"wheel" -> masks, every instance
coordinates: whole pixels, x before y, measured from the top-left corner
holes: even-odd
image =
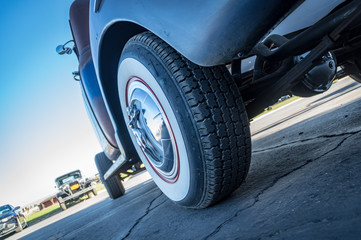
[[[358,66],[353,68],[354,71],[349,76],[354,80],[360,83],[361,83],[361,60],[359,59],[355,61],[355,65]]]
[[[341,66],[345,73],[349,75],[352,79],[360,83],[361,83],[361,60],[360,58],[356,58],[356,59],[349,60],[347,63]],[[360,54],[359,52],[358,55]]]
[[[95,196],[99,195],[98,194],[97,189],[95,187],[92,191],[92,192],[94,195]]]
[[[17,216],[16,222],[17,220],[17,226],[18,226],[16,230],[16,232],[21,232],[23,229],[23,227],[19,218]]]
[[[87,193],[88,197],[89,198],[90,198],[94,197],[94,193],[91,191]]]
[[[106,189],[108,193],[110,198],[113,199],[119,198],[119,197],[124,195],[125,191],[124,187],[121,181],[120,175],[115,175],[111,177],[106,180],[104,180],[104,175],[109,168],[111,167],[112,163],[106,156],[103,152],[102,153],[98,153],[95,157],[95,161],[99,174],[99,176]]]
[[[352,74],[349,75],[351,78],[360,83],[361,83],[361,59],[359,58],[354,61],[354,66]]]
[[[361,83],[361,73],[357,74],[349,75],[352,79],[360,83]]]
[[[28,226],[28,224],[24,216],[24,227],[23,228],[29,227]]]
[[[238,89],[225,66],[209,67],[201,67],[190,62],[160,39],[149,32],[145,32],[134,37],[128,41],[124,48],[120,59],[118,73],[118,90],[122,112],[125,120],[128,124],[128,131],[139,156],[156,184],[169,199],[183,206],[193,208],[204,208],[217,202],[230,194],[239,187],[246,176],[250,165],[251,145],[248,118]]]
[[[65,211],[67,208],[66,203],[64,202],[58,204],[60,205],[60,206],[63,211]]]

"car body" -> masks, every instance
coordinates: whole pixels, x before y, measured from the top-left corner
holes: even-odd
[[[9,205],[6,205],[0,206],[0,237],[6,235],[15,231],[18,232],[20,231],[27,226],[27,221],[26,223],[25,217],[21,211],[20,207],[15,207],[15,208],[11,205],[7,204]]]
[[[242,1],[233,0],[217,1],[181,1],[75,0],[70,10],[70,22],[75,44],[74,49],[78,57],[81,86],[85,104],[105,154],[97,155],[96,160],[100,179],[104,182],[109,193],[114,189],[116,193],[110,194],[113,199],[124,194],[124,189],[121,185],[119,175],[142,161],[158,186],[170,199],[186,207],[201,208],[211,205],[228,195],[238,187],[247,175],[251,156],[251,145],[249,133],[249,120],[274,103],[282,96],[289,94],[307,97],[327,91],[336,75],[337,67],[341,67],[345,75],[350,75],[360,82],[361,64],[359,39],[360,1],[327,0],[313,1],[250,0]],[[229,126],[231,121],[237,127]]]
[[[85,104],[89,106],[94,102],[101,100],[101,110],[107,109],[108,115],[102,114],[93,114],[92,123],[98,121],[95,127],[105,152],[117,152],[112,156],[108,154],[109,158],[114,160],[119,156],[117,149],[133,149],[126,144],[130,141],[120,133],[125,130],[123,119],[119,118],[117,111],[113,105],[117,104],[113,98],[115,86],[107,82],[115,76],[109,76],[117,66],[111,63],[113,57],[117,59],[111,52],[120,53],[124,45],[130,38],[138,33],[148,30],[154,33],[194,63],[204,66],[210,66],[229,63],[236,55],[241,53],[245,55],[255,43],[271,33],[284,34],[307,28],[324,17],[345,1],[341,0],[305,1],[301,5],[301,1],[266,1],[261,0],[253,1],[237,1],[209,2],[205,4],[200,1],[174,1],[165,3],[161,0],[149,2],[135,1],[123,1],[119,3],[115,0],[90,0],[89,32],[90,36],[92,59],[87,68],[91,68],[91,78],[82,82],[84,91],[94,90],[97,95],[87,95],[89,101]],[[241,66],[246,71],[253,70],[254,60],[249,67],[248,57]],[[128,160],[134,158],[132,151],[128,150]],[[311,10],[318,6],[323,6],[316,12]],[[106,118],[106,123],[102,124],[101,120]],[[103,134],[109,129],[110,134]],[[298,21],[301,17],[306,21]],[[115,134],[116,138],[109,137]],[[295,6],[299,6],[294,12]],[[93,111],[98,107],[92,107]],[[96,72],[97,78],[93,77]],[[219,29],[223,30],[219,34]]]
[[[95,181],[91,179],[83,179],[80,170],[73,171],[58,177],[55,179],[56,187],[58,188],[58,192],[56,195],[59,204],[63,211],[67,208],[66,204],[75,201],[84,196],[87,195],[91,197],[97,194],[95,183]]]

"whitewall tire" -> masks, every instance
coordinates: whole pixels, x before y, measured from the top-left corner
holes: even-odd
[[[248,121],[244,108],[242,100],[236,87],[225,67],[204,68],[191,63],[153,34],[147,32],[138,35],[129,40],[123,50],[119,63],[117,84],[121,108],[125,121],[128,125],[128,132],[130,136],[138,154],[154,181],[164,194],[173,201],[183,206],[194,208],[204,208],[220,200],[235,190],[242,182],[248,171],[250,159],[250,139]]]

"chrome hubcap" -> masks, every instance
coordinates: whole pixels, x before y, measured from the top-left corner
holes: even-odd
[[[164,177],[168,179],[174,179],[177,173],[178,167],[176,159],[176,151],[175,141],[172,136],[171,127],[163,110],[155,95],[149,88],[139,81],[134,81],[129,84],[127,91],[128,104],[127,111],[130,120],[128,124],[132,131],[136,139],[137,143],[152,166],[156,170]]]

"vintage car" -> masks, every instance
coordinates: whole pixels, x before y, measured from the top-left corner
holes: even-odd
[[[14,207],[8,204],[6,205],[0,206],[0,237],[6,235],[15,231],[18,232],[22,231],[23,229],[24,228],[28,226],[24,216],[19,206],[14,208]]]
[[[83,179],[80,170],[76,170],[69,173],[63,175],[55,179],[56,186],[59,192],[56,194],[57,200],[62,210],[67,210],[67,204],[77,200],[82,197],[86,195],[90,198],[97,195],[96,184],[94,180],[90,179]]]
[[[125,194],[119,173],[124,172],[133,165],[142,162],[161,191],[170,199],[180,205],[191,208],[205,208],[228,196],[239,187],[246,177],[251,162],[251,143],[249,120],[277,101],[282,96],[289,94],[306,97],[321,93],[328,90],[336,76],[340,77],[348,75],[361,82],[361,54],[360,0],[347,1],[341,0],[272,0],[256,0],[192,1],[176,0],[172,1],[110,0],[75,0],[70,9],[70,24],[74,39],[74,47],[68,43],[57,48],[58,53],[63,54],[74,50],[79,60],[79,71],[75,72],[75,79],[80,81],[85,104],[104,151],[95,157],[100,176],[111,198],[116,198]],[[343,75],[336,75],[337,69],[342,69]]]

